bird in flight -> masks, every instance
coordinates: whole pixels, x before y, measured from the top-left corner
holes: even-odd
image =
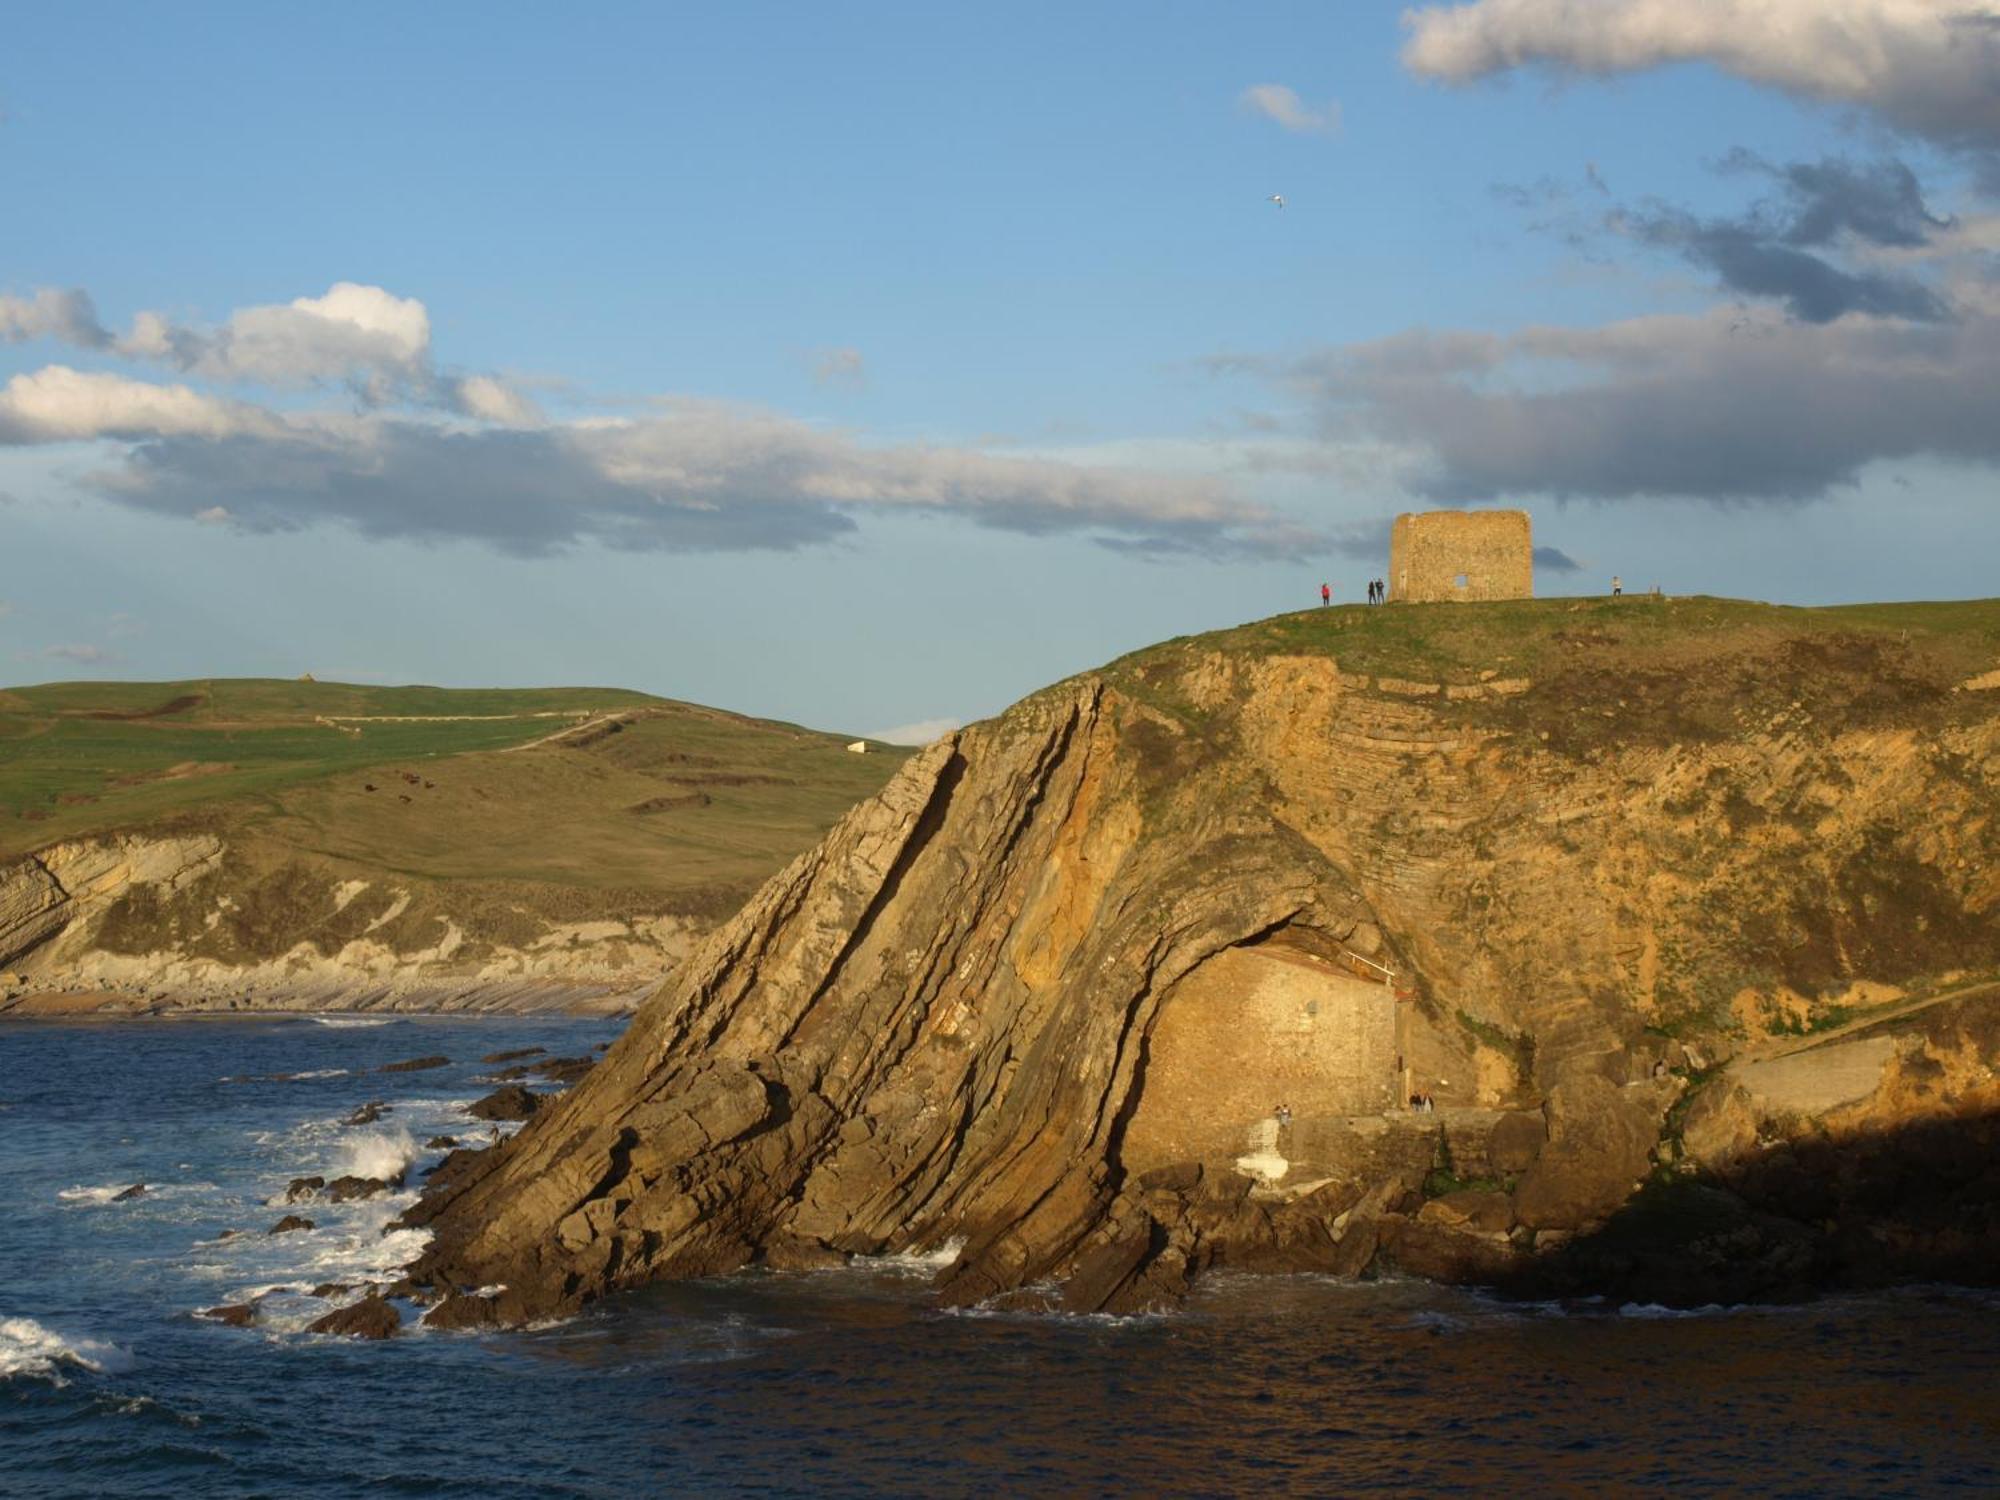
[[[1281,210],[1286,206],[1286,200],[1282,195],[1274,194],[1268,197],[1266,201],[1271,203]]]

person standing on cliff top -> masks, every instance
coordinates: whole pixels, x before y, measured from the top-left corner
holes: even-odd
[[[1613,597],[1618,597],[1622,595],[1622,584],[1621,579],[1618,575],[1614,575],[1611,581],[1611,593]]]
[[[1331,596],[1330,584],[1323,582],[1320,591],[1322,607],[1330,606]]]

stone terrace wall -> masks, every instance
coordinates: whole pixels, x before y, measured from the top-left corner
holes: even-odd
[[[1402,602],[1531,598],[1533,594],[1531,525],[1527,512],[1518,510],[1440,511],[1398,516],[1392,528],[1389,584],[1392,599]]]

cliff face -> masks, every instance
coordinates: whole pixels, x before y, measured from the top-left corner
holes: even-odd
[[[293,857],[272,865],[246,861],[218,834],[132,834],[66,841],[0,866],[0,1013],[34,1014],[50,995],[102,992],[117,1009],[160,1007],[511,1009],[624,997],[627,1005],[689,952],[709,924],[676,913],[566,923],[512,901],[485,899],[437,882],[355,874],[322,861]]]
[[[1182,642],[1065,685],[930,748],[760,892],[654,996],[594,1074],[509,1143],[456,1166],[414,1214],[437,1233],[415,1276],[445,1289],[504,1283],[499,1316],[532,1317],[651,1279],[905,1250],[952,1250],[939,1293],[953,1302],[1022,1298],[1113,1311],[1170,1301],[1210,1264],[1356,1271],[1380,1259],[1451,1275],[1486,1275],[1597,1225],[1670,1153],[1687,1091],[1732,1049],[1965,982],[2000,960],[1995,695],[1964,684],[1963,651],[1813,625],[1635,657],[1617,635],[1551,647],[1533,670],[1461,664],[1433,681],[1359,669],[1337,634],[1315,652]]]

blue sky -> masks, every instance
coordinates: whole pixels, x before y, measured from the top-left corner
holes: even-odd
[[[1542,570],[1543,592],[1595,591],[1608,579],[1797,601],[1992,594],[2000,352],[1992,186],[2000,180],[2000,29],[1966,25],[1983,0],[1782,0],[1689,37],[1653,0],[1599,0],[1586,26],[1555,0],[1355,4],[590,8],[578,16],[503,7],[43,6],[18,18],[0,72],[0,183],[13,209],[0,286],[0,675],[10,680],[274,673],[453,683],[618,683],[857,732],[987,714],[1042,683],[1151,640],[1306,604],[1326,577],[1348,598],[1380,571],[1387,516],[1436,503],[1520,503],[1576,571]]]

